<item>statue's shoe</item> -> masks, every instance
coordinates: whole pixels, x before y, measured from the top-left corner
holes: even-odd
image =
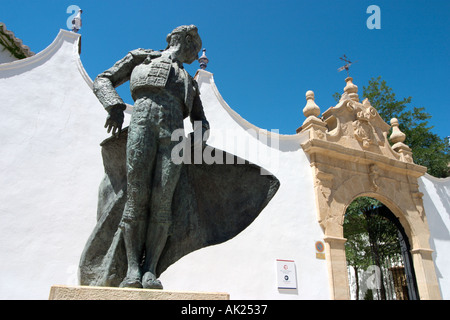
[[[143,288],[142,282],[141,282],[140,278],[130,278],[126,277],[120,284],[119,287],[124,288],[126,287],[131,288]]]
[[[142,282],[143,288],[148,289],[163,289],[163,287],[161,281],[157,279],[156,278],[151,272],[146,272],[143,277]]]

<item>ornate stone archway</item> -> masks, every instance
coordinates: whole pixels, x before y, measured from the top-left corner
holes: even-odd
[[[307,118],[297,132],[309,132],[309,138],[302,146],[309,157],[313,173],[318,221],[324,232],[324,239],[326,246],[326,257],[329,274],[331,299],[350,299],[344,244],[343,231],[344,215],[349,204],[358,196],[370,196],[383,202],[399,219],[409,238],[420,299],[441,299],[429,241],[430,234],[420,192],[418,186],[418,178],[426,172],[426,168],[413,162],[411,149],[403,143],[405,136],[399,129],[397,119],[391,119],[391,126],[385,123],[366,98],[361,104],[358,95],[358,87],[352,83],[353,79],[349,77],[340,101],[336,106],[328,108],[319,119],[320,110],[314,101],[314,92],[308,91],[306,95],[307,103],[303,111]],[[392,148],[387,138],[392,125],[392,132],[389,139],[393,144]]]

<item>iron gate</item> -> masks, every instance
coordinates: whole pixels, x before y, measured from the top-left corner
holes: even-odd
[[[349,276],[349,282],[352,299],[383,300],[415,300],[419,299],[408,239],[403,228],[398,219],[387,207],[371,198],[370,205],[362,206],[352,212],[347,212],[344,224],[344,236],[347,240],[346,245],[346,253]]]

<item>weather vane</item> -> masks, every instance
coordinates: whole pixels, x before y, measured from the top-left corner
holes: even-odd
[[[349,66],[352,64],[357,62],[358,61],[352,62],[347,58],[345,54],[344,53],[343,57],[341,57],[339,58],[345,62],[347,63],[343,66],[339,68],[338,67],[338,72],[343,71],[345,69],[347,72],[347,78],[349,75]]]

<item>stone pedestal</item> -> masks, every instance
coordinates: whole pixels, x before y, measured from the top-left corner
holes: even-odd
[[[230,298],[229,293],[192,292],[180,291],[158,290],[143,289],[123,288],[101,287],[81,286],[75,286],[53,285],[50,291],[49,300],[229,300]]]

